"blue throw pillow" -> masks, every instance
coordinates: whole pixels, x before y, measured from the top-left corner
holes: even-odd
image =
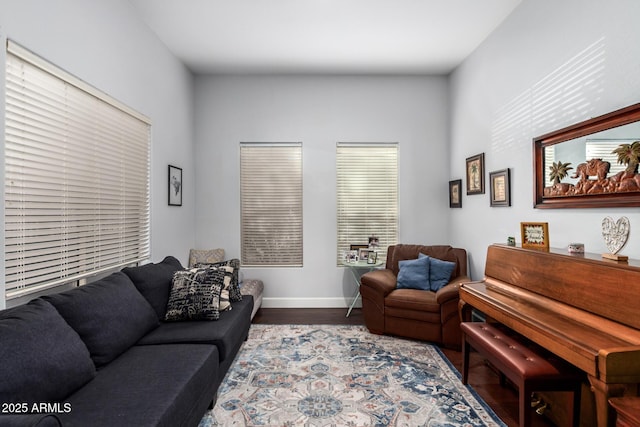
[[[454,262],[446,261],[441,260],[436,258],[431,257],[429,258],[430,270],[429,280],[430,284],[430,289],[435,292],[443,287],[448,284],[451,278],[451,275],[456,265]]]
[[[406,288],[411,289],[430,290],[429,277],[429,257],[422,257],[412,260],[407,260],[399,261],[399,271],[397,279],[397,288],[401,289]]]

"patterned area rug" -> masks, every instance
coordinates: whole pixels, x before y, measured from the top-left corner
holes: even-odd
[[[334,325],[252,325],[247,340],[220,388],[216,406],[202,420],[199,427],[225,426],[307,426],[311,427],[342,426],[506,426],[471,388],[462,385],[457,372],[437,347],[420,342],[370,334],[364,326]]]

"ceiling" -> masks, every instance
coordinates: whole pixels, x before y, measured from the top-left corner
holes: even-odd
[[[448,74],[468,56],[517,6],[522,0],[130,0],[142,18],[172,53],[197,74],[250,73],[381,74]]]

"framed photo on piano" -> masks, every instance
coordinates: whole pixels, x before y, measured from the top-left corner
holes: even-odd
[[[521,222],[521,228],[522,246],[523,248],[549,250],[549,241],[548,222]]]

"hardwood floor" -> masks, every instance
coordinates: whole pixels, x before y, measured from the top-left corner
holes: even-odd
[[[516,388],[502,387],[499,383],[499,377],[484,361],[477,353],[471,353],[469,383],[479,395],[509,427],[518,426],[518,397]],[[363,325],[364,321],[361,309],[354,309],[349,317],[346,317],[346,309],[293,309],[261,308],[254,318],[253,323],[264,324],[348,324]],[[443,353],[460,372],[462,361],[461,352],[442,348]],[[532,427],[548,427],[554,425],[544,418],[533,414],[532,419]]]

